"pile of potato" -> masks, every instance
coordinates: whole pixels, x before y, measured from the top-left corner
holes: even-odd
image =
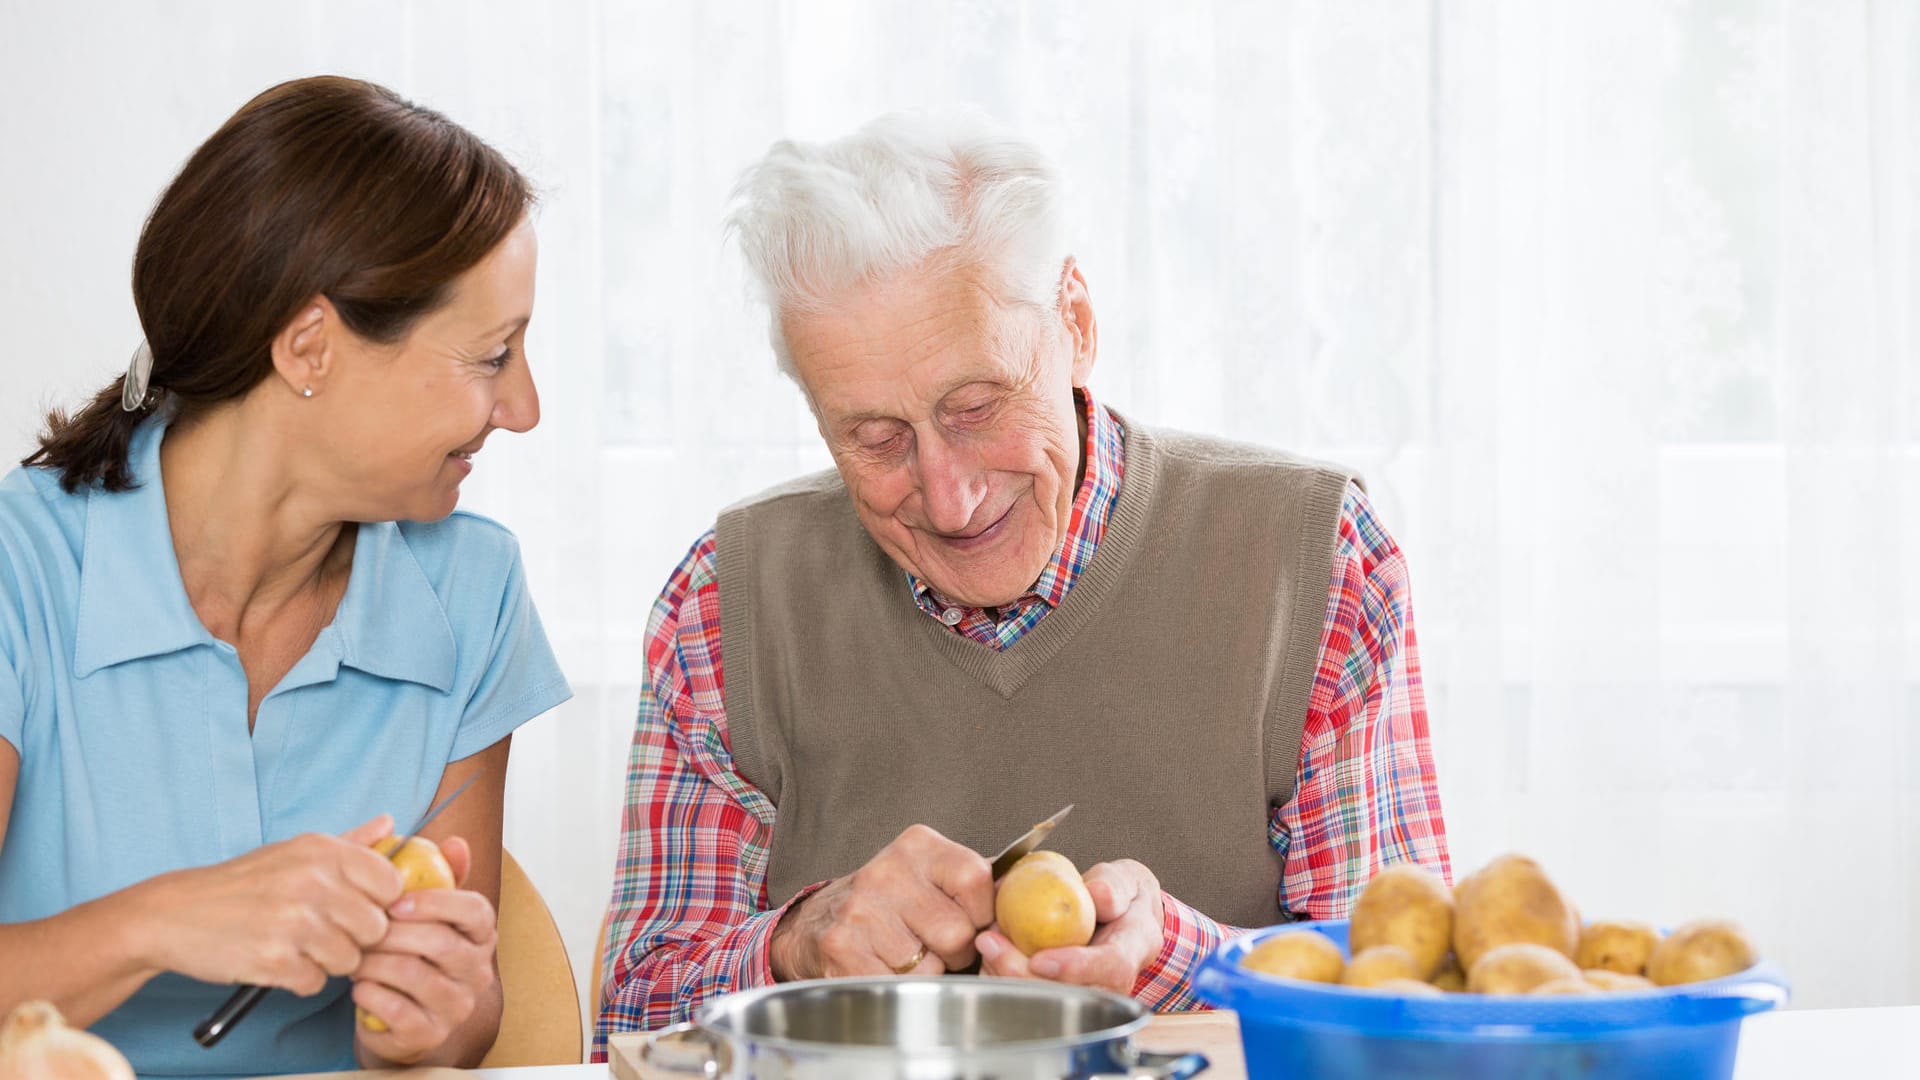
[[[1350,962],[1327,936],[1313,932],[1278,934],[1246,953],[1241,965],[1266,974],[1412,995],[1439,996],[1445,991],[1509,995],[1548,995],[1643,990],[1717,978],[1744,970],[1757,962],[1757,952],[1742,928],[1725,919],[1705,919],[1685,924],[1663,939],[1651,925],[1629,921],[1602,921],[1583,925],[1577,908],[1563,896],[1536,862],[1521,855],[1504,855],[1463,880],[1451,892],[1435,872],[1413,864],[1392,865],[1373,877],[1352,909],[1350,924]]]

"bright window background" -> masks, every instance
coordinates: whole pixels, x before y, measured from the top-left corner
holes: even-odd
[[[553,903],[584,983],[609,878],[649,605],[670,567],[725,503],[826,460],[796,392],[777,376],[718,223],[735,175],[776,137],[830,138],[887,109],[975,103],[1048,146],[1072,181],[1074,234],[1104,332],[1095,389],[1138,419],[1274,444],[1357,464],[1409,555],[1455,865],[1518,848],[1541,858],[1591,915],[1737,915],[1788,970],[1808,1007],[1920,1002],[1920,275],[1920,21],[1911,2],[1385,2],[1238,0],[1210,4],[942,2],[209,2],[83,5],[0,0],[0,326],[0,452],[24,454],[39,407],[76,399],[120,370],[139,335],[125,284],[139,222],[178,163],[240,103],[275,80],[328,70],[371,77],[450,114],[503,147],[542,184],[540,298],[531,347],[546,417],[535,433],[491,441],[465,500],[521,535],[537,600],[579,696],[516,736],[506,839]]]

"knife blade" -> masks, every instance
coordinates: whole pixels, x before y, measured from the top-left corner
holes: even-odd
[[[1073,804],[1069,804],[1048,818],[1038,823],[1007,846],[991,859],[992,880],[998,881],[1023,857],[1038,848],[1051,832],[1074,809]]]
[[[220,1007],[193,1031],[194,1040],[204,1048],[211,1049],[265,997],[272,987],[248,984],[239,986]],[[481,769],[470,776],[453,791],[430,809],[386,856],[390,862],[394,861],[411,840],[487,770]]]

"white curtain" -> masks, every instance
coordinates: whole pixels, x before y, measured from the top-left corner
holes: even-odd
[[[579,696],[516,737],[506,839],[553,903],[584,985],[610,874],[649,603],[673,563],[726,502],[826,460],[797,394],[777,376],[718,223],[735,175],[775,137],[830,138],[883,111],[967,102],[987,109],[1048,147],[1072,180],[1074,232],[1104,332],[1095,389],[1142,420],[1257,440],[1360,465],[1410,559],[1441,779],[1457,868],[1513,848],[1536,854],[1592,915],[1737,915],[1791,974],[1804,1006],[1920,1001],[1920,357],[1913,321],[1920,306],[1920,18],[1905,0],[1356,3],[1351,0],[775,2],[194,2],[134,8],[0,1],[0,190],[8,221],[0,233],[0,449],[25,451],[35,408],[108,379],[138,337],[124,281],[140,217],[183,156],[244,98],[275,80],[323,70],[365,75],[442,109],[504,147],[543,184],[541,292],[531,347],[546,417],[534,434],[492,440],[466,499],[520,533],[539,604]]]

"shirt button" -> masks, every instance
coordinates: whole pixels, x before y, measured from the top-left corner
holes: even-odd
[[[949,627],[956,626],[962,619],[962,613],[956,608],[949,608],[944,611],[940,617],[942,622]]]

